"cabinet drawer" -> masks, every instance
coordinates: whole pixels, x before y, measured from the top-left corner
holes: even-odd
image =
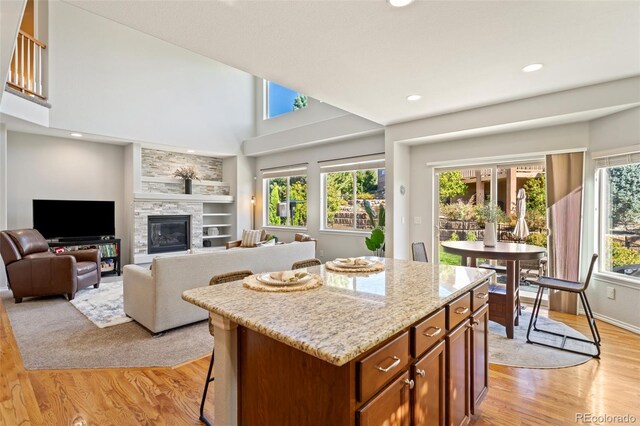
[[[358,426],[383,426],[387,425],[402,426],[409,426],[410,422],[410,386],[409,373],[407,371],[392,383],[383,391],[358,411]]]
[[[454,329],[456,326],[469,317],[471,313],[471,293],[467,293],[462,296],[447,305],[446,309],[447,313],[447,329],[450,330]]]
[[[357,382],[358,397],[359,401],[366,401],[384,385],[406,367],[409,361],[409,333],[405,332],[396,338],[357,363]]]
[[[488,302],[489,292],[489,285],[488,281],[471,290],[472,304],[472,311],[474,312],[480,308]]]
[[[443,308],[411,329],[413,337],[412,342],[412,355],[416,358],[431,347],[446,335],[446,316],[445,309]]]

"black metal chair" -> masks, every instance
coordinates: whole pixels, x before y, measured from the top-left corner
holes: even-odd
[[[537,280],[530,283],[540,286],[539,287],[527,332],[527,343],[537,344],[583,355],[599,358],[600,354],[601,339],[586,293],[598,255],[594,254],[592,258],[586,279],[583,283],[542,276]],[[541,329],[536,326],[543,294],[545,289],[554,290],[560,290],[578,294],[580,298],[586,317],[587,317],[593,340],[583,339],[546,330]],[[557,336],[562,338],[562,343],[558,346],[532,340],[530,336],[532,330]],[[596,349],[596,354],[565,348],[566,340],[570,339],[594,345]]]
[[[322,263],[319,259],[315,258],[311,259],[308,259],[295,262],[292,265],[292,270],[311,267],[316,266],[320,266]]]
[[[428,262],[428,259],[424,242],[415,242],[413,243],[412,244],[412,252],[413,260],[415,261],[424,262]]]
[[[200,406],[200,415],[199,419],[207,426],[211,426],[211,424],[206,417],[204,413],[204,407],[208,391],[209,384],[215,380],[215,377],[212,377],[212,373],[214,362],[215,349],[212,351],[210,363],[206,379]],[[242,271],[237,271],[213,276],[208,285],[213,285],[236,281],[243,279],[248,276],[253,275],[252,271],[246,270]],[[214,327],[210,318],[209,320],[209,329],[212,336],[214,335]]]

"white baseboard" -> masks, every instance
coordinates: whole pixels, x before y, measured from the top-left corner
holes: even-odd
[[[594,313],[594,317],[599,320],[632,332],[640,335],[640,327],[625,323],[621,321],[596,313]],[[584,315],[584,312],[580,311],[580,314]]]

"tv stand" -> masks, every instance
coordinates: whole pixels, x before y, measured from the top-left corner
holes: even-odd
[[[121,238],[100,239],[99,237],[80,239],[61,239],[56,242],[48,242],[49,247],[53,249],[59,248],[63,248],[67,251],[96,248],[100,251],[101,263],[109,263],[113,265],[111,269],[102,269],[102,275],[113,274],[121,275]]]

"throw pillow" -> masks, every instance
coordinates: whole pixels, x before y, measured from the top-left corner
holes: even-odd
[[[261,235],[262,231],[260,230],[248,230],[244,229],[242,234],[241,247],[255,247],[260,240]]]

